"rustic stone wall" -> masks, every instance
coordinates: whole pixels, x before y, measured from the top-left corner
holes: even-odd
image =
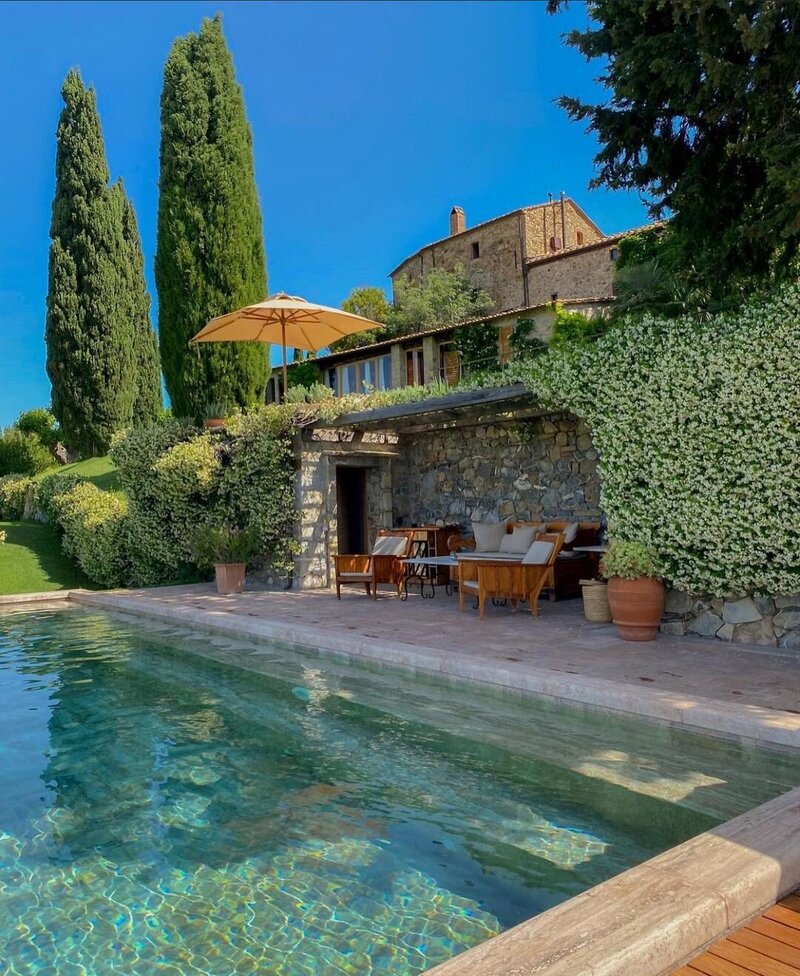
[[[405,525],[443,522],[464,524],[489,517],[528,519],[572,518],[578,520],[600,517],[597,455],[584,422],[565,413],[546,417],[432,431],[403,437],[400,442],[400,456],[394,470],[394,513]]]
[[[392,461],[397,455],[397,436],[384,432],[366,434],[349,431],[311,429],[296,436],[295,451],[299,462],[295,485],[298,519],[296,535],[300,550],[294,561],[293,588],[310,589],[328,586],[333,578],[333,556],[338,553],[336,474],[336,465],[361,466],[367,468],[367,501],[369,534],[373,540],[378,528],[392,525]]]
[[[562,238],[562,225],[560,201],[556,200],[553,205],[548,204],[525,209],[524,214],[525,251],[527,260],[551,254],[550,241],[551,237]],[[583,234],[583,244],[589,244],[599,240],[602,235],[587,219],[571,200],[567,199],[565,203],[565,216],[566,234],[561,246],[567,248],[579,246],[579,233]],[[529,298],[529,303],[534,304],[533,300]]]
[[[552,294],[558,294],[559,298],[599,298],[612,296],[616,264],[609,257],[613,245],[594,248],[561,256],[556,259],[530,265],[528,275],[530,303],[534,305],[551,301]]]
[[[717,638],[728,642],[754,644],[800,650],[800,594],[771,597],[757,594],[728,598],[697,597],[679,590],[670,590],[667,594],[665,618],[661,626],[662,632],[682,636],[686,634]]]

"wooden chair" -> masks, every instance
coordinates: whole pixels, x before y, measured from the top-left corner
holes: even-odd
[[[549,549],[542,550],[541,561],[525,561],[513,562],[505,560],[459,559],[459,602],[461,611],[465,609],[465,600],[468,595],[478,599],[479,618],[484,618],[486,598],[509,600],[514,612],[519,601],[528,601],[530,611],[533,616],[538,616],[538,596],[550,577],[551,571],[563,542],[563,535],[559,533],[542,533],[537,536],[536,542],[549,544]],[[531,555],[530,551],[522,560],[528,560]]]
[[[371,554],[356,554],[338,555],[334,557],[337,599],[341,599],[341,586],[345,584],[357,584],[364,585],[367,595],[377,599],[377,584],[382,583],[393,583],[400,594],[403,576],[403,566],[401,560],[408,555],[410,544],[410,533],[397,533],[380,530]]]

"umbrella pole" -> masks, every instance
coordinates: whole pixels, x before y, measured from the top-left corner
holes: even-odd
[[[286,337],[285,321],[282,320],[281,326],[282,328],[282,360],[283,382],[283,394],[282,401],[286,402],[286,395],[288,387],[287,376],[287,360]]]

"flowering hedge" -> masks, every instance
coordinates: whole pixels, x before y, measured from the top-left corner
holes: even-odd
[[[544,401],[560,409],[568,409],[588,420],[600,458],[602,504],[614,536],[652,546],[663,560],[670,583],[684,590],[722,596],[758,591],[773,594],[800,592],[800,355],[800,287],[793,286],[774,296],[705,322],[690,318],[666,321],[649,316],[617,326],[591,347],[550,353],[528,365],[524,378]]]

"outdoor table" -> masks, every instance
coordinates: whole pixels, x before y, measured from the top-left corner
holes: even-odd
[[[404,570],[404,575],[402,587],[401,601],[408,600],[408,582],[420,583],[420,596],[424,598],[435,598],[437,573],[438,568],[457,568],[458,563],[454,556],[422,556],[405,558],[401,560]],[[448,595],[452,593],[452,582],[449,578],[445,585]],[[430,588],[430,595],[425,593],[426,583]]]

